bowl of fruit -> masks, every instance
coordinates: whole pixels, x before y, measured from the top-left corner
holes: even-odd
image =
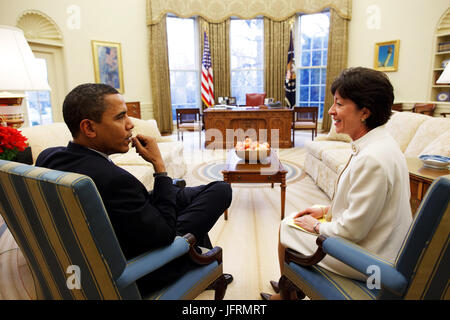
[[[248,161],[257,162],[255,161],[264,162],[270,155],[271,150],[269,143],[265,142],[252,141],[252,138],[247,138],[243,141],[238,141],[235,146],[235,151],[237,156],[241,159]]]

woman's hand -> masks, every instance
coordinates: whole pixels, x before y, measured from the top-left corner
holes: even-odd
[[[295,220],[294,221],[294,223],[307,231],[312,233],[316,233],[315,229],[314,231],[314,226],[318,221],[318,220],[310,215],[304,215],[293,219]]]
[[[305,215],[309,215],[314,218],[318,219],[323,217],[323,216],[327,211],[328,207],[309,207],[311,208],[307,208],[301,211],[294,216],[294,219]]]
[[[155,137],[149,137],[138,134],[137,136],[132,138],[132,146],[136,148],[136,150],[141,157],[145,160],[149,162],[154,166],[155,172],[162,172],[166,171],[164,163],[158,146]]]

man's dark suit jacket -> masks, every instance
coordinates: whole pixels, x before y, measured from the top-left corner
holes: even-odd
[[[44,167],[62,171],[73,172],[86,175],[92,178],[101,196],[119,242],[126,258],[131,258],[156,247],[170,244],[176,235],[176,193],[178,188],[172,184],[172,178],[163,176],[155,178],[154,189],[150,194],[143,184],[127,171],[117,166],[99,153],[74,143],[70,142],[67,147],[56,147],[44,150],[39,156],[36,162],[36,166]]]

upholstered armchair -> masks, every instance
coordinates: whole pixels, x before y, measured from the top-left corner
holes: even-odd
[[[246,94],[246,106],[257,106],[264,105],[264,100],[266,96],[266,93],[250,93]]]
[[[316,252],[311,256],[305,256],[290,249],[286,249],[284,269],[279,282],[280,291],[283,298],[288,299],[294,289],[303,298],[305,294],[312,299],[450,299],[448,284],[450,256],[449,245],[450,221],[450,179],[441,176],[430,187],[418,211],[396,259],[393,264],[388,262],[355,244],[340,238],[319,236],[317,240],[318,247]],[[326,254],[330,255],[357,270],[368,277],[368,282],[358,281],[343,277],[326,270],[317,265]]]
[[[172,244],[153,250],[127,261],[122,252],[100,196],[93,181],[88,177],[83,175],[47,169],[8,161],[0,160],[0,212],[27,261],[35,283],[37,299],[139,299],[143,298],[156,299],[193,299],[210,285],[215,289],[215,299],[223,299],[227,285],[222,268],[222,248],[216,247],[204,254],[197,253],[193,246],[195,238],[189,234],[175,239]],[[147,297],[142,297],[135,283],[136,280],[186,253],[197,263],[198,267],[188,272],[175,282]]]
[[[183,131],[199,131],[199,145],[201,149],[201,134],[203,127],[203,122],[201,114],[199,108],[176,108],[177,130],[177,136],[179,141],[181,132],[181,140],[183,140]]]
[[[295,130],[311,130],[312,140],[317,136],[318,111],[318,107],[294,107],[292,128],[293,134],[293,145],[295,148]]]

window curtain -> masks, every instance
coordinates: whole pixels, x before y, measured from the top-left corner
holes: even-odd
[[[272,98],[276,101],[280,101],[284,105],[285,90],[284,88],[287,59],[287,54],[289,46],[289,39],[291,26],[294,24],[295,16],[283,21],[275,21],[266,17],[264,19],[264,66],[265,70],[264,75],[264,88],[268,98]]]
[[[209,22],[205,19],[201,17],[198,17],[200,46],[200,66],[203,55],[204,39],[203,33],[206,31],[208,36],[210,47],[213,75],[214,95],[217,104],[217,97],[222,97],[231,96],[230,46],[229,36],[230,26],[230,18],[220,23]]]
[[[275,57],[282,50],[274,45],[265,48],[265,65],[266,69],[265,88],[268,95],[280,101],[284,101],[284,77],[288,46],[288,41],[285,34],[288,19],[298,13],[316,13],[330,7],[330,32],[328,52],[327,83],[322,128],[328,131],[331,123],[327,112],[332,104],[333,98],[329,92],[332,81],[346,66],[347,62],[348,30],[348,23],[351,18],[352,8],[352,0],[239,0],[232,1],[212,0],[147,0],[147,23],[150,35],[150,66],[154,116],[162,133],[172,132],[172,124],[168,59],[166,23],[166,13],[172,13],[179,17],[185,18],[197,16],[207,21],[214,75],[215,96],[228,96],[232,93],[230,88],[229,45],[229,18],[234,16],[243,19],[250,19],[260,16],[266,17],[265,24],[269,29],[267,36],[271,37],[271,40],[266,39],[264,43],[277,42],[285,49],[279,56]],[[200,37],[202,43],[204,37]]]
[[[322,130],[329,131],[331,124],[331,120],[328,111],[333,104],[334,98],[330,91],[331,89],[331,85],[334,80],[341,72],[341,71],[347,67],[348,49],[348,38],[349,20],[341,17],[335,9],[331,8],[330,11],[330,26],[328,48],[328,54],[325,95],[323,117]]]
[[[159,130],[163,134],[172,134],[173,126],[171,105],[170,82],[170,77],[168,55],[168,53],[166,18],[164,17],[157,23],[149,26],[149,32],[150,36],[149,45],[150,56],[149,59],[151,83],[151,87],[154,117],[157,122]]]

